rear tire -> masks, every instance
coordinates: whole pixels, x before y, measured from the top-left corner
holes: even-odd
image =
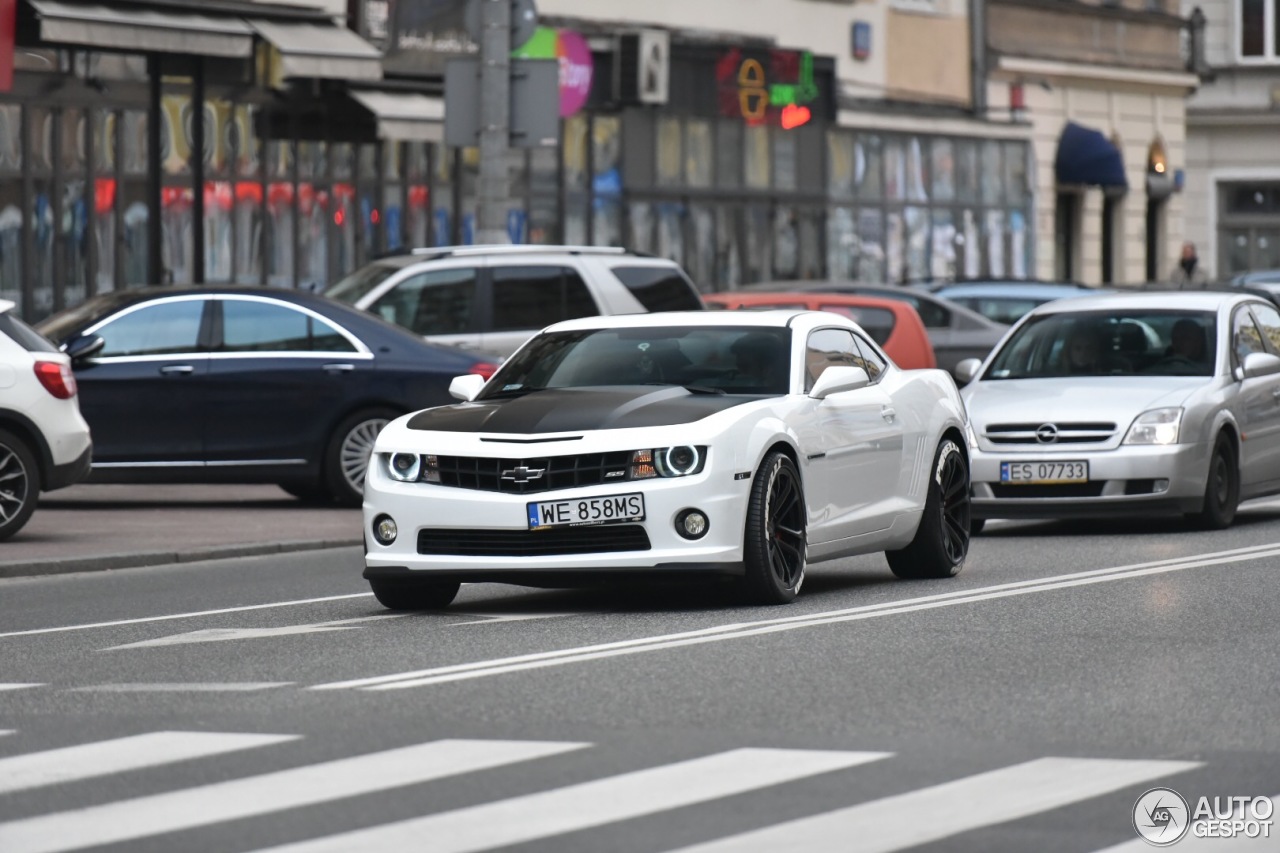
[[[377,435],[385,425],[401,414],[397,411],[385,408],[372,408],[354,412],[337,425],[328,443],[323,464],[325,486],[335,502],[342,506],[357,507],[362,504],[364,479]]]
[[[806,561],[806,513],[802,484],[797,470],[791,459],[781,452],[773,451],[766,455],[753,479],[744,533],[744,590],[749,602],[760,604],[785,604],[794,600],[804,580]]]
[[[41,487],[40,474],[34,453],[24,440],[5,430],[0,430],[0,541],[8,539],[25,525],[36,507]]]
[[[279,487],[288,494],[309,505],[324,505],[333,503],[333,497],[327,489],[319,485],[313,484],[289,483],[279,483]]]
[[[925,506],[915,537],[908,546],[900,550],[886,552],[885,556],[893,573],[902,579],[935,579],[956,576],[963,567],[970,540],[972,520],[970,516],[970,480],[967,462],[959,446],[952,439],[945,439],[939,444],[928,485]]]
[[[1234,448],[1229,438],[1220,434],[1216,441],[1210,462],[1202,509],[1193,518],[1201,528],[1211,530],[1225,529],[1233,523],[1239,501],[1240,487],[1240,476]]]
[[[985,527],[986,519],[975,519],[971,518],[969,526],[970,536],[975,536],[980,534]]]
[[[371,579],[369,583],[375,597],[385,608],[400,611],[439,610],[445,608],[453,601],[460,589],[460,583],[456,582],[409,579]]]

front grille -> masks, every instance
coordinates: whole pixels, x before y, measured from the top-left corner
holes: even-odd
[[[418,532],[418,554],[462,556],[549,556],[607,552],[648,551],[652,547],[643,525],[624,524],[542,529],[538,530],[423,529]]]
[[[500,459],[479,457],[437,456],[441,485],[477,490],[523,494],[628,481],[633,451],[614,452],[528,458],[512,458]]]
[[[991,483],[990,487],[995,497],[999,499],[1069,498],[1100,497],[1106,481],[1093,481],[1084,483],[1040,484],[1012,485]]]
[[[1116,431],[1116,424],[1108,422],[1080,422],[1045,424],[1047,423],[1014,423],[989,425],[984,432],[985,438],[993,444],[1002,445],[1028,444],[1049,447],[1066,444],[1105,443],[1113,437]],[[1051,442],[1041,442],[1037,436],[1038,431],[1045,426],[1052,426],[1056,431],[1056,439]]]

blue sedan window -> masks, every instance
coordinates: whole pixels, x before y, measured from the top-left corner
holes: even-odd
[[[223,300],[223,339],[218,352],[353,352],[356,348],[332,326],[298,310],[283,305],[253,300]]]
[[[195,298],[148,305],[109,321],[94,332],[106,341],[98,357],[158,355],[195,352],[199,350],[199,332],[204,302]]]

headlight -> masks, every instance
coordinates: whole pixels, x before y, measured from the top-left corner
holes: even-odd
[[[408,482],[423,481],[435,483],[440,483],[440,474],[437,456],[431,455],[421,455],[401,452],[397,453],[382,454],[387,472],[392,479],[401,482]]]
[[[680,446],[634,451],[630,468],[630,479],[645,479],[657,477],[681,477],[699,473],[705,466],[707,454],[707,446]]]
[[[1164,445],[1173,444],[1178,441],[1180,423],[1183,412],[1182,408],[1171,407],[1151,410],[1143,413],[1135,419],[1124,440],[1124,444],[1147,445]]]

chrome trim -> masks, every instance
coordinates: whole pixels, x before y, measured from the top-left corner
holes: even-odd
[[[307,459],[279,459],[277,460],[237,460],[215,461],[161,461],[139,462],[92,462],[92,468],[163,468],[167,467],[180,468],[226,467],[235,466],[297,465],[307,464]]]

